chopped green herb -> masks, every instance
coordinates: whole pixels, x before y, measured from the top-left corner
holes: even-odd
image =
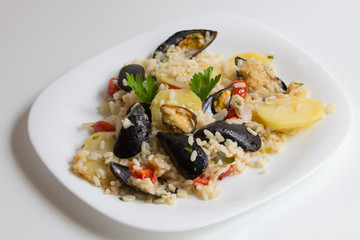
[[[143,82],[143,81],[139,75],[135,75],[135,80],[133,74],[130,74],[126,73],[126,75],[128,82],[127,82],[129,86],[133,89],[136,95],[142,102],[150,105],[157,92],[159,86],[156,84],[154,79],[150,76],[147,77],[145,82]]]
[[[299,86],[303,86],[305,84],[301,83],[293,83]]]
[[[190,152],[194,151],[193,150],[187,147],[185,147],[185,151],[186,150]]]
[[[92,138],[92,140],[95,140],[99,138],[99,135],[94,135]]]
[[[225,164],[230,164],[234,162],[235,161],[235,157],[234,156],[230,157],[227,157],[225,153],[221,151],[219,151],[215,154],[217,154],[212,160],[216,163],[220,160]]]
[[[272,54],[271,54],[267,56],[267,58],[272,59],[274,59],[274,55]]]
[[[221,74],[217,75],[215,78],[211,78],[212,70],[213,72],[213,67],[209,67],[206,69],[204,69],[204,75],[200,72],[196,74],[194,74],[189,85],[190,89],[203,101],[206,99],[210,92],[220,80],[221,76]]]
[[[237,100],[235,100],[234,103],[239,106],[243,105],[242,104],[242,102]]]
[[[271,80],[275,78],[273,77],[264,69],[264,71],[269,79]]]

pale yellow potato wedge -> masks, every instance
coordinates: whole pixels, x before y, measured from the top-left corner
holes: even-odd
[[[112,152],[115,140],[115,139],[111,132],[100,132],[96,133],[84,140],[84,144],[80,151],[85,150],[89,151],[90,155],[86,156],[86,160],[82,163],[85,168],[77,169],[73,170],[78,173],[91,182],[93,182],[93,176],[97,176],[96,170],[101,169],[107,174],[105,179],[98,177],[102,186],[109,186],[110,182],[117,179],[111,172],[104,162],[104,157],[103,159],[104,154],[108,152]],[[77,161],[81,160],[82,158],[81,154],[78,153],[74,158]],[[100,143],[104,140],[104,149],[100,149]],[[98,156],[98,158],[94,160],[94,156]],[[75,164],[76,162],[72,163]]]
[[[152,122],[161,121],[162,115],[160,110],[160,106],[165,103],[178,106],[182,106],[184,105],[187,109],[196,111],[201,109],[202,103],[200,98],[193,92],[189,89],[171,89],[167,90],[164,90],[159,92],[154,98],[150,107],[152,116]],[[170,93],[173,92],[174,96],[174,101],[173,103],[170,99]]]
[[[189,85],[188,85],[193,75],[200,72],[203,73],[204,69],[205,69],[211,66],[199,66],[199,68],[194,71],[190,72],[188,72],[186,76],[187,76],[188,81],[176,81],[176,76],[163,69],[159,69],[155,74],[157,81],[164,83],[180,88],[189,88]],[[215,78],[216,75],[221,74],[221,70],[215,67],[213,67],[212,78]]]
[[[244,53],[235,55],[228,60],[230,64],[235,64],[235,58],[238,57],[242,58],[246,60],[248,60],[253,57],[254,58],[263,62],[271,63],[272,61],[272,59],[259,54],[254,52],[250,52],[248,53]]]
[[[294,97],[288,98],[282,98],[273,100],[262,104],[258,106],[256,111],[258,115],[265,124],[275,130],[285,130],[297,128],[301,128],[306,127],[320,120],[324,117],[325,113],[323,103],[314,99],[309,99]]]
[[[156,71],[155,76],[158,82],[164,83],[180,88],[187,88],[189,87],[187,82],[184,82],[176,81],[175,76],[174,76],[171,74],[162,69],[158,69],[160,70]]]

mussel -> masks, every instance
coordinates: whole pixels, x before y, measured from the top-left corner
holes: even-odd
[[[162,114],[162,120],[165,126],[166,126],[174,132],[177,133],[190,133],[194,132],[197,121],[196,115],[194,113],[187,109],[183,107],[176,106],[174,105],[165,104],[161,105],[160,110]]]
[[[211,114],[215,114],[219,112],[223,109],[228,109],[232,98],[235,87],[231,86],[231,87],[226,88],[219,91],[213,94],[206,99],[205,100],[202,104],[202,108],[203,112]]]
[[[191,30],[185,30],[177,32],[168,38],[165,42],[158,46],[153,55],[153,58],[157,58],[161,61],[163,61],[165,57],[164,54],[168,51],[169,46],[173,45],[178,46],[184,49],[186,49],[185,52],[186,57],[191,58],[195,56],[195,55],[199,53],[212,43],[212,41],[217,37],[217,31],[208,30],[204,29],[193,29]],[[159,56],[157,56],[158,52],[163,53]]]
[[[131,74],[133,74],[134,78],[135,78],[138,74],[143,81],[145,80],[145,72],[144,68],[140,65],[136,64],[130,64],[125,66],[120,70],[118,80],[118,86],[122,89],[128,92],[131,92],[132,88],[126,84],[128,80],[127,81],[126,73]]]
[[[130,178],[132,176],[130,172],[128,167],[118,164],[114,162],[109,163],[109,167],[114,176],[117,178],[123,183],[132,189],[143,193],[148,194],[159,197],[158,195],[147,192],[144,191],[139,189],[133,185],[132,184]],[[158,182],[161,184],[163,184],[167,181],[166,180],[162,178],[158,178]]]
[[[244,125],[236,124],[229,124],[223,121],[219,121],[211,124],[201,129],[194,133],[194,139],[199,138],[205,141],[207,138],[204,131],[207,130],[214,134],[218,132],[222,135],[224,139],[229,139],[233,141],[233,142],[237,142],[240,147],[246,152],[255,152],[259,150],[261,146],[261,140],[259,136],[255,131],[248,127]]]
[[[200,146],[195,143],[194,142],[191,146],[188,142],[189,136],[182,134],[178,134],[166,132],[159,131],[157,134],[157,138],[167,154],[169,155],[171,160],[175,167],[182,176],[186,179],[194,179],[201,175],[207,166],[208,160],[207,156]]]
[[[143,106],[139,102],[131,107],[129,112],[123,121],[123,125],[116,139],[113,150],[115,155],[120,158],[129,158],[134,156],[141,151],[141,146],[143,142],[147,142],[149,138],[151,129],[151,124],[149,118],[145,113]]]
[[[152,114],[151,116],[150,104],[144,103],[140,103],[144,109],[145,111],[145,115],[146,113],[148,117],[151,122],[151,118]],[[136,103],[132,105],[127,109],[126,115],[129,114],[132,108],[135,104],[138,104]]]

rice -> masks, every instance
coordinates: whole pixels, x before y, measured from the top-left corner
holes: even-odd
[[[188,138],[188,143],[191,147],[192,146],[194,142],[194,138],[191,134]]]
[[[137,198],[133,195],[126,195],[122,197],[121,196],[121,200],[125,202],[131,202],[135,200]]]
[[[197,155],[197,151],[195,150],[193,151],[192,152],[190,158],[190,159],[193,163],[196,159]]]
[[[125,129],[130,127],[135,125],[127,118],[126,117],[123,121],[123,126]]]
[[[204,130],[206,139],[195,138],[192,134],[187,134],[187,144],[191,146],[198,145],[208,158],[207,166],[200,176],[194,179],[185,179],[177,170],[170,158],[160,144],[156,136],[159,131],[164,131],[164,125],[159,121],[153,121],[148,142],[141,142],[141,151],[132,158],[119,158],[114,154],[113,149],[116,137],[122,128],[126,129],[134,126],[139,123],[131,122],[126,116],[126,111],[134,104],[141,102],[133,91],[129,92],[122,90],[117,91],[98,107],[98,111],[106,116],[105,120],[114,126],[116,130],[112,132],[102,132],[94,134],[84,141],[84,146],[76,153],[70,169],[96,186],[103,188],[105,194],[118,195],[123,202],[131,202],[142,198],[139,194],[134,192],[116,178],[110,171],[108,166],[113,162],[126,166],[132,165],[132,171],[142,171],[144,166],[152,170],[157,177],[157,181],[152,181],[149,176],[142,179],[132,176],[128,179],[131,184],[142,191],[152,194],[142,199],[149,203],[174,205],[177,198],[185,198],[193,194],[204,200],[212,199],[221,196],[219,182],[224,176],[241,174],[247,167],[264,168],[261,173],[268,172],[265,168],[271,160],[270,153],[277,153],[283,150],[288,137],[294,135],[298,130],[285,132],[275,131],[260,121],[255,113],[257,105],[261,103],[272,104],[273,100],[290,96],[306,97],[308,92],[305,86],[292,81],[285,92],[275,80],[275,74],[271,64],[252,58],[240,66],[236,66],[223,59],[221,54],[213,55],[207,51],[203,51],[191,59],[187,58],[180,47],[170,46],[167,52],[146,60],[136,59],[134,63],[142,65],[147,75],[154,76],[158,79],[163,78],[172,79],[177,87],[183,88],[187,87],[193,74],[204,71],[205,66],[212,66],[215,73],[220,73],[222,77],[220,82],[210,91],[210,95],[226,87],[233,81],[237,79],[237,71],[240,71],[245,78],[250,90],[244,98],[235,94],[230,102],[230,96],[226,97],[224,101],[240,111],[242,118],[231,118],[224,121],[229,124],[245,125],[248,132],[255,136],[260,136],[261,142],[261,147],[259,151],[254,153],[246,152],[234,141],[227,139],[218,131],[214,133],[208,130]],[[197,105],[193,102],[187,102],[181,106],[192,110],[197,119],[196,130],[200,129],[216,121],[220,121],[229,113],[225,108],[215,115],[206,113],[200,109],[194,110]],[[166,104],[177,105],[176,90],[170,90],[168,97],[157,102],[161,105]],[[233,157],[234,161],[230,164],[223,160],[213,161],[218,152],[224,153],[228,158]],[[159,85],[158,92],[169,90],[171,86],[162,81]],[[192,162],[196,161],[200,153],[194,149],[188,159]],[[332,102],[325,107],[327,113],[335,112],[335,106]],[[243,82],[235,83],[235,87],[240,88],[247,85]],[[168,114],[176,114],[171,108],[165,108]],[[90,129],[93,122],[81,125]],[[167,61],[159,61],[163,54]],[[160,183],[159,178],[165,179],[165,183]],[[127,81],[123,79],[123,85],[127,86]]]

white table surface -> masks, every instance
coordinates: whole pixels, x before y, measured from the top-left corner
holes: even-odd
[[[0,0],[0,103],[2,114],[0,120],[1,141],[0,148],[1,173],[0,198],[0,223],[1,239],[195,239],[360,239],[360,159],[356,151],[359,147],[359,125],[355,125],[359,120],[360,96],[359,92],[360,46],[360,1],[281,1],[277,0],[267,1],[198,1],[192,0],[172,1],[128,1],[64,0],[60,1],[40,0]],[[353,104],[354,118],[352,129],[346,140],[325,165],[308,178],[290,190],[264,204],[238,216],[215,225],[196,230],[176,233],[161,233],[138,230],[124,226],[106,217],[84,204],[53,177],[36,154],[29,140],[27,132],[27,118],[32,103],[42,90],[59,76],[96,54],[138,34],[167,22],[194,15],[199,13],[228,13],[247,17],[267,26],[294,42],[317,59],[342,84]],[[338,127],[343,127],[340,121]]]

